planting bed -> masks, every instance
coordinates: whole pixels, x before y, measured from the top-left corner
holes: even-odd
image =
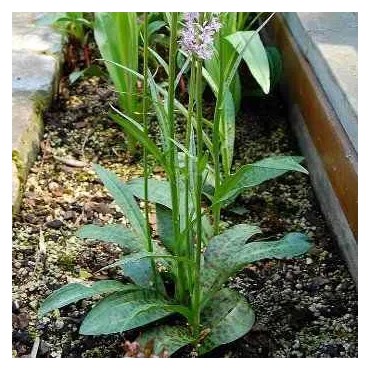
[[[94,77],[71,86],[62,83],[58,97],[44,116],[45,130],[40,153],[29,174],[19,214],[15,217],[13,227],[13,357],[27,357],[38,345],[37,357],[123,357],[125,353],[122,345],[126,339],[132,340],[140,332],[136,330],[124,335],[82,336],[78,334],[79,325],[95,300],[89,299],[68,306],[41,319],[37,319],[37,310],[41,301],[54,290],[71,281],[120,278],[115,270],[97,272],[100,268],[118,259],[119,249],[111,244],[79,241],[74,235],[79,226],[90,223],[101,224],[116,222],[126,223],[125,219],[89,166],[91,162],[96,162],[115,172],[125,180],[142,175],[143,169],[139,159],[135,161],[126,154],[123,133],[106,115],[110,104],[116,101],[115,94],[104,78]],[[209,357],[357,357],[357,290],[353,281],[324,220],[307,176],[299,173],[289,173],[243,194],[222,214],[223,226],[243,222],[259,225],[268,237],[279,237],[290,231],[303,231],[312,237],[314,246],[306,256],[292,260],[259,262],[245,267],[235,278],[229,281],[229,286],[245,295],[256,313],[256,322],[251,332],[234,343],[210,352]],[[299,155],[295,140],[288,126],[285,110],[277,96],[266,98],[245,98],[237,120],[235,156],[235,168],[270,155]],[[153,166],[154,177],[165,176],[161,167]],[[185,349],[177,353],[177,357],[194,356]],[[155,235],[155,214],[151,214],[151,221]],[[152,135],[155,136],[155,122],[152,122]]]

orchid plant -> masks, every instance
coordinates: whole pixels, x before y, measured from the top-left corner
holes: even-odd
[[[145,12],[143,32],[144,46],[143,75],[121,64],[122,69],[143,81],[143,124],[113,107],[112,117],[144,147],[144,178],[134,179],[125,183],[115,175],[97,164],[92,166],[129,221],[129,228],[119,224],[102,226],[86,225],[78,233],[78,237],[116,243],[122,248],[122,257],[107,268],[120,267],[130,283],[114,280],[97,281],[89,284],[71,283],[53,292],[42,304],[39,311],[40,316],[76,301],[97,295],[104,296],[87,314],[80,328],[80,333],[86,335],[118,333],[145,326],[137,340],[142,347],[151,341],[155,355],[165,353],[171,355],[184,346],[192,344],[200,356],[223,344],[229,343],[244,335],[252,328],[255,318],[252,308],[243,296],[225,286],[226,281],[246,265],[262,259],[275,258],[290,258],[301,255],[311,247],[306,235],[296,232],[288,234],[278,241],[263,240],[260,228],[254,225],[241,224],[230,227],[220,234],[219,219],[220,209],[237,196],[243,189],[254,186],[292,170],[307,173],[300,163],[302,157],[270,157],[243,167],[233,175],[225,174],[221,182],[219,161],[220,147],[219,129],[213,129],[211,139],[205,132],[202,104],[204,61],[212,57],[214,35],[222,30],[222,24],[214,15],[202,13],[184,13],[185,23],[180,40],[176,39],[180,14],[170,13],[170,43],[168,73],[168,91],[156,83],[148,65],[148,16]],[[189,100],[187,109],[175,99],[175,91],[183,70],[176,74],[176,57],[179,45],[188,58],[191,69],[189,88]],[[225,69],[225,78],[220,86],[213,125],[217,125],[225,103],[222,91],[226,92],[241,60],[239,54]],[[159,146],[148,136],[148,115],[150,106],[154,106],[161,135],[161,141]],[[167,180],[160,181],[150,177],[147,157],[149,153],[166,170]],[[178,110],[187,117],[185,142],[177,140],[175,113]],[[153,238],[149,220],[150,203],[155,205],[158,239]],[[207,177],[215,175],[212,191],[206,191]],[[144,215],[134,198],[144,199]],[[211,202],[209,207],[205,207],[204,196]],[[153,324],[164,317],[159,325]]]

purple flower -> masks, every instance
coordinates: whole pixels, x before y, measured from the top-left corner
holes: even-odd
[[[202,59],[211,59],[213,54],[213,38],[215,33],[219,31],[222,26],[218,19],[213,16],[209,21],[204,23],[203,25],[199,24],[199,13],[195,12],[191,13],[184,13],[185,24],[180,42],[182,49],[187,52],[192,53]]]

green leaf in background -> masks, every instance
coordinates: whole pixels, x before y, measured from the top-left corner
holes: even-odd
[[[86,78],[94,76],[100,77],[106,75],[98,65],[91,65],[91,66],[82,70],[72,72],[69,76],[69,80],[70,84],[72,84],[76,82],[80,77]]]
[[[107,189],[129,221],[132,228],[142,239],[144,242],[146,239],[146,226],[144,217],[133,196],[128,186],[113,173],[107,170],[100,165],[94,164],[93,167],[94,170],[102,181]]]
[[[151,342],[153,342],[153,353],[158,356],[159,356],[165,352],[170,356],[178,350],[188,344],[195,340],[191,337],[187,328],[180,326],[176,326],[162,325],[144,331],[136,340],[140,345],[143,348]]]
[[[271,157],[265,158],[252,164],[249,164],[242,167],[234,174],[228,177],[221,186],[218,193],[215,196],[214,203],[219,202],[226,202],[231,198],[235,198],[243,189],[258,185],[268,180],[275,178],[284,174],[288,171],[296,171],[308,174],[307,170],[299,164],[304,158],[297,156],[273,156]]]
[[[104,280],[95,282],[90,285],[77,283],[70,283],[55,291],[45,299],[41,305],[38,314],[40,318],[47,313],[54,310],[65,306],[71,303],[100,294],[109,293],[120,291],[125,293],[136,290],[142,289],[132,284],[124,284],[116,280]]]
[[[202,325],[210,330],[209,334],[208,334],[199,348],[199,354],[202,355],[219,346],[225,344],[232,342],[246,334],[252,327],[255,320],[255,316],[253,310],[243,296],[232,290],[226,288],[219,291],[209,302],[202,312]]]
[[[108,72],[119,95],[119,105],[122,111],[125,111],[130,117],[134,117],[136,113],[140,110],[138,106],[137,83],[137,77],[133,74],[126,71],[114,64],[107,61],[111,61],[125,66],[135,71],[138,71],[138,61],[139,51],[138,42],[139,30],[136,12],[95,12],[94,36],[100,52],[105,62]],[[127,141],[130,152],[135,152],[135,141],[126,130],[128,137]]]
[[[156,297],[154,292],[144,291],[137,291],[139,292],[125,293],[118,292],[110,295],[100,301],[97,305],[93,307],[84,320],[80,328],[80,334],[89,335],[94,335],[118,333],[133,329],[147,324],[172,314],[167,310],[159,307],[169,302]],[[145,311],[137,315],[128,321],[127,319],[136,311],[155,304],[159,305],[156,310]]]
[[[244,60],[248,66],[251,73],[266,94],[268,94],[270,87],[270,71],[268,58],[263,44],[258,33],[253,38],[244,52],[243,57]],[[226,38],[233,46],[238,53],[241,53],[249,39],[251,38],[255,31],[240,31],[227,36]]]
[[[157,20],[150,23],[149,22],[148,29],[148,35],[149,37],[162,28],[167,24],[163,21]]]
[[[80,238],[87,239],[91,239],[118,244],[122,248],[127,249],[131,252],[139,251],[144,249],[144,246],[141,240],[129,229],[123,226],[124,225],[115,224],[113,225],[98,226],[96,225],[85,225],[75,234]]]

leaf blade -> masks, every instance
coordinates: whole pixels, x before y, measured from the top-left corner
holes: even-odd
[[[239,294],[229,289],[225,288],[217,293],[203,310],[202,315],[202,324],[211,330],[210,332],[205,338],[199,349],[199,354],[202,355],[219,346],[234,341],[247,333],[253,326],[255,319],[254,312],[246,300]]]
[[[115,280],[104,280],[95,282],[90,285],[75,283],[70,283],[55,291],[46,298],[41,305],[38,314],[40,318],[47,313],[54,310],[65,306],[71,303],[76,302],[82,299],[88,298],[98,294],[106,293],[110,293],[121,290],[122,291],[130,291],[140,289],[132,284],[124,284]]]
[[[126,318],[130,316],[132,312],[148,305],[155,304],[166,304],[166,301],[155,297],[154,293],[148,292],[140,292],[121,294],[120,292],[114,293],[101,300],[97,305],[93,307],[84,320],[80,328],[80,334],[89,335],[95,335],[117,333],[122,332],[142,326],[154,321],[158,320],[171,314],[165,309],[152,310],[143,312],[127,322]]]

